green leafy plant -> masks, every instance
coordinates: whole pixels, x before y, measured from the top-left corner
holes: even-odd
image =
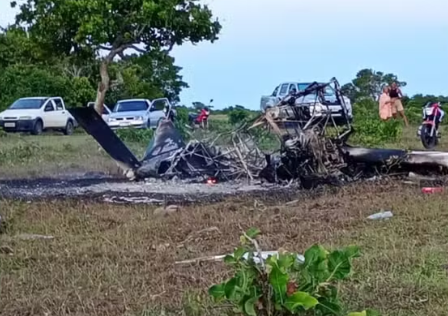
[[[154,131],[151,129],[118,129],[116,132],[117,136],[124,142],[139,143],[143,145],[148,145],[154,135]]]
[[[248,120],[252,113],[247,110],[240,109],[236,109],[234,110],[229,112],[228,116],[229,120],[229,123],[232,125],[236,125],[244,123],[247,119]]]
[[[209,293],[216,302],[230,304],[239,313],[250,316],[261,315],[273,315],[277,316],[290,315],[342,315],[343,309],[339,300],[337,282],[345,279],[351,274],[352,266],[352,259],[359,256],[359,251],[356,246],[352,246],[330,252],[317,244],[305,251],[304,257],[300,257],[296,253],[280,252],[264,259],[261,251],[256,240],[259,230],[251,229],[241,237],[241,246],[235,249],[234,253],[225,257],[225,262],[234,270],[234,276],[225,282],[214,285],[209,289]],[[352,316],[371,316],[378,315],[371,311],[362,311],[364,312],[348,314]]]
[[[378,103],[370,99],[362,99],[355,104],[354,109],[354,121],[353,125],[354,131],[353,135],[350,137],[350,141],[357,145],[370,146],[377,146],[397,141],[402,133],[403,122],[394,120],[387,121],[383,121],[379,118],[378,111]]]

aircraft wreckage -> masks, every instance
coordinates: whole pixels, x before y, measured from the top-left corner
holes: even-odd
[[[348,118],[346,105],[341,93],[339,84],[334,77],[329,83],[312,83],[304,90],[288,96],[273,107],[269,108],[251,124],[207,139],[185,141],[171,120],[167,119],[161,122],[149,144],[142,160],[138,160],[100,116],[91,108],[77,108],[69,110],[78,122],[102,147],[117,163],[130,180],[141,180],[148,178],[208,179],[212,178],[218,181],[245,179],[253,180],[257,179],[273,183],[289,183],[295,180],[304,187],[309,187],[319,183],[334,183],[349,182],[378,175],[406,175],[411,172],[423,175],[439,175],[448,173],[448,153],[443,152],[353,147],[347,143],[349,137],[354,131]],[[258,148],[253,131],[260,128],[267,130],[279,140],[280,147],[275,153],[265,154]],[[334,118],[334,105],[340,105],[339,116],[344,123],[336,124]],[[332,98],[328,99],[328,89],[333,90]],[[328,135],[330,131],[334,132],[332,136]]]

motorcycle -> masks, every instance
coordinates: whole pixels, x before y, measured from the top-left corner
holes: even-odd
[[[438,125],[439,125],[438,121],[441,115],[442,115],[440,102],[434,102],[430,103],[427,103],[424,108],[424,118],[418,132],[423,146],[427,149],[432,149],[438,145],[438,141],[440,136],[438,132]]]
[[[205,107],[201,111],[201,113],[189,113],[188,116],[189,125],[187,126],[192,129],[198,128],[207,129],[208,129],[208,121],[210,114],[211,103],[213,102],[213,99],[210,100],[210,105]],[[202,111],[204,115],[201,117]]]

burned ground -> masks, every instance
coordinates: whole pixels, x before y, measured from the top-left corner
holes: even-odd
[[[227,269],[220,263],[204,263],[189,265],[176,265],[175,261],[228,253],[238,244],[240,228],[257,227],[262,231],[261,246],[266,250],[286,249],[301,252],[312,244],[318,243],[332,248],[352,244],[360,246],[363,256],[355,262],[355,275],[342,286],[343,299],[352,311],[368,307],[380,309],[384,315],[444,315],[448,307],[445,297],[448,293],[447,278],[448,251],[446,226],[448,222],[447,194],[423,195],[419,184],[404,184],[398,181],[384,181],[379,183],[370,182],[331,189],[322,189],[319,194],[290,191],[274,198],[270,191],[253,195],[240,195],[224,197],[205,203],[183,203],[177,212],[165,215],[157,213],[158,205],[146,204],[117,204],[105,202],[101,199],[65,199],[61,197],[38,201],[2,199],[0,209],[3,223],[0,227],[0,315],[160,315],[161,310],[178,315],[222,315],[223,311],[212,306],[206,295],[207,287],[227,277]],[[72,137],[47,136],[41,137],[5,137],[1,148],[19,151],[26,151],[24,144],[32,143],[34,152],[17,160],[2,154],[1,172],[10,178],[28,176],[49,177],[62,174],[83,175],[87,172],[100,172],[115,178],[120,177],[115,167],[86,135],[76,135]],[[387,221],[368,221],[366,217],[383,209],[393,211],[394,217]],[[19,234],[52,235],[54,239],[23,240]],[[411,130],[400,143],[417,148],[412,141],[414,136]],[[32,190],[35,182],[22,180]],[[56,159],[60,162],[56,166],[50,162]],[[26,174],[32,168],[32,175]]]

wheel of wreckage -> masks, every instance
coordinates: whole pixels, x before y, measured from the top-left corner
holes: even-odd
[[[438,140],[437,135],[432,136],[430,135],[431,133],[432,126],[428,124],[428,125],[423,126],[420,136],[422,144],[425,148],[426,149],[432,149],[437,146],[438,142]]]

